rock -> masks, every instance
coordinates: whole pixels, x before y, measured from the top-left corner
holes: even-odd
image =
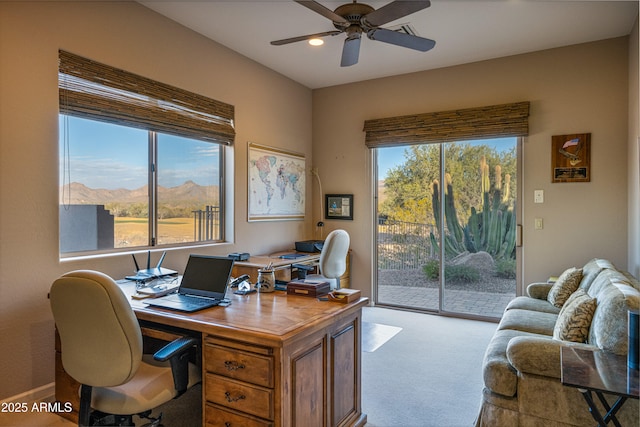
[[[449,264],[454,265],[463,265],[471,267],[477,270],[482,276],[492,275],[495,269],[495,263],[493,257],[489,253],[481,251],[481,252],[474,253],[464,252],[449,261]]]

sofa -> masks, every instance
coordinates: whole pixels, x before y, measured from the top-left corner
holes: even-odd
[[[593,350],[601,349],[626,356],[628,352],[628,310],[637,310],[640,306],[640,282],[628,273],[619,270],[606,259],[593,259],[582,267],[567,269],[555,282],[531,283],[526,290],[527,295],[517,297],[508,304],[485,353],[482,367],[484,386],[480,411],[476,421],[476,427],[553,426],[588,426],[596,424],[581,393],[575,388],[562,385],[560,355],[562,346],[573,346]],[[640,410],[637,399],[628,399],[617,416],[623,426],[638,426]],[[580,306],[586,310],[573,310],[576,300],[583,300]],[[568,330],[562,328],[575,320],[577,311],[581,316]],[[611,404],[616,396],[605,395]],[[570,335],[578,331],[577,336]]]

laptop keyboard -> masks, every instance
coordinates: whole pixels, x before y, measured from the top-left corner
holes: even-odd
[[[179,297],[181,301],[187,303],[192,304],[198,306],[202,306],[209,305],[213,302],[217,303],[220,301],[219,300],[211,298],[201,298],[196,296],[184,295],[180,295]]]

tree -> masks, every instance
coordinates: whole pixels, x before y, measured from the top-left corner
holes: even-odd
[[[393,220],[427,224],[434,224],[432,197],[432,183],[440,178],[440,144],[424,144],[407,147],[404,154],[405,162],[390,170],[384,181],[385,200],[379,208],[380,215],[385,215],[389,220]],[[442,144],[445,151],[445,170],[450,175],[452,184],[456,190],[456,208],[461,221],[465,222],[471,214],[471,208],[481,206],[482,200],[480,163],[483,155],[488,163],[491,182],[496,182],[495,166],[501,166],[501,175],[511,175],[511,188],[515,190],[516,164],[516,156],[515,147],[509,150],[501,151],[484,144],[462,142]],[[509,197],[513,200],[515,191],[511,191]]]

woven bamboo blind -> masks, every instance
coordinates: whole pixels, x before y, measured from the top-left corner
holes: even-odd
[[[449,111],[429,113],[371,120],[365,121],[364,128],[366,135],[365,143],[368,148],[389,147],[389,146],[448,142],[478,139],[524,136],[528,135],[529,102],[514,103]]]
[[[59,55],[59,84],[60,112],[91,119],[112,122],[139,128],[229,145],[233,144],[235,135],[234,122],[234,106],[218,101],[103,64],[60,50]]]

